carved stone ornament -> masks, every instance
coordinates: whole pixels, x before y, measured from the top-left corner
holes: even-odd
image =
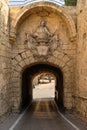
[[[26,38],[24,42],[25,48],[25,49],[29,49],[33,54],[34,57],[37,58],[41,59],[43,58],[47,59],[51,54],[52,56],[52,52],[56,50],[59,45],[60,47],[60,44],[59,35],[55,33],[58,31],[56,31],[52,34],[46,24],[46,21],[42,20],[40,23],[40,24],[36,29],[36,31],[31,34],[25,33]]]

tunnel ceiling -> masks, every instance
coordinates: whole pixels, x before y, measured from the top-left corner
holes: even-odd
[[[28,75],[33,76],[39,73],[45,72],[49,72],[55,75],[55,76],[59,76],[58,75],[62,77],[63,78],[61,70],[58,68],[48,64],[35,64],[37,65],[33,65],[30,67],[26,68],[23,72],[23,74],[27,74]]]

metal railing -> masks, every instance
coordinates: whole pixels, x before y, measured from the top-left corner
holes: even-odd
[[[63,6],[65,4],[64,0],[9,0],[9,5],[12,6],[24,6],[31,3],[36,2],[44,1],[45,3],[45,1],[55,3],[61,6]]]

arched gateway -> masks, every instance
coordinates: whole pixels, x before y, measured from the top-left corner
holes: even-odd
[[[73,99],[72,99],[74,84],[73,80],[74,74],[75,57],[76,47],[75,40],[76,32],[74,22],[71,16],[67,13],[65,9],[54,4],[47,2],[40,2],[36,3],[25,6],[22,8],[17,9],[17,13],[13,17],[12,12],[14,15],[14,9],[11,13],[12,19],[10,33],[10,39],[12,44],[14,42],[13,46],[12,65],[12,81],[11,81],[13,86],[12,89],[13,94],[12,97],[12,102],[13,110],[18,111],[22,104],[22,106],[27,104],[32,98],[31,79],[31,75],[34,75],[34,73],[39,73],[39,71],[47,71],[51,72],[55,75],[58,82],[56,88],[58,92],[58,102],[57,100],[58,105],[64,107],[68,109],[71,109],[73,104]]]
[[[32,92],[33,91],[32,88],[33,90],[32,85],[32,80],[35,75],[40,73],[45,72],[45,73],[48,72],[53,74],[56,78],[55,94],[55,100],[59,107],[59,108],[63,109],[64,107],[63,99],[64,97],[63,92],[64,94],[63,89],[63,77],[62,73],[60,69],[54,66],[47,63],[38,63],[40,64],[35,64],[27,68],[23,71],[22,78],[22,89],[21,100],[22,98],[21,102],[21,106],[22,110],[24,106],[25,107],[31,103],[32,101],[32,95],[33,97]]]

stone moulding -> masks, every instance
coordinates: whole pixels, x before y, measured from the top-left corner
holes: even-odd
[[[30,10],[34,10],[35,8],[39,9],[37,8],[44,8],[42,9],[47,8],[48,8],[52,10],[54,13],[58,13],[65,23],[69,31],[69,38],[71,42],[75,41],[77,36],[76,31],[76,29],[74,21],[70,14],[67,12],[66,13],[66,9],[63,7],[59,6],[56,4],[48,2],[36,2],[38,3],[33,3],[22,7],[21,9],[19,6],[19,12],[17,9],[17,15],[16,13],[15,17],[13,17],[11,24],[11,28],[15,28],[16,32],[17,32],[18,27],[22,19],[22,21],[26,18],[24,17],[32,11]]]
[[[14,44],[14,43],[16,39],[16,32],[15,28],[11,28],[10,33],[10,38],[9,36],[10,44]]]

